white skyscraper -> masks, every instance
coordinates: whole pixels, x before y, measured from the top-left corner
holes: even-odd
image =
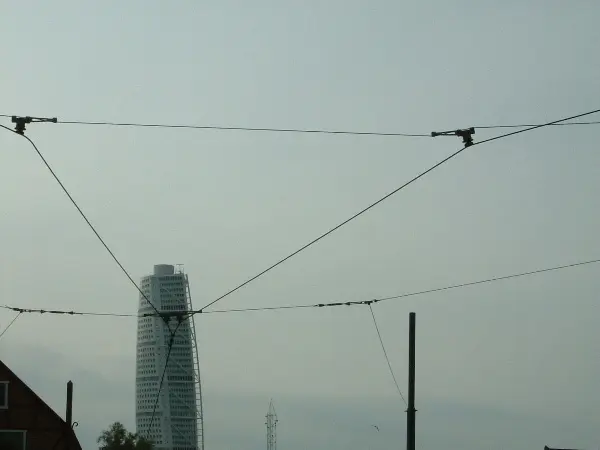
[[[142,278],[140,287],[143,293],[160,312],[163,317],[157,317],[156,312],[141,294],[139,299],[136,372],[136,419],[137,433],[154,441],[156,450],[203,450],[204,444],[201,386],[194,320],[185,315],[179,324],[180,313],[192,310],[191,297],[187,275],[170,265],[154,265],[154,274]],[[164,377],[155,413],[153,412],[164,370]],[[174,336],[167,366],[166,364],[172,335]]]

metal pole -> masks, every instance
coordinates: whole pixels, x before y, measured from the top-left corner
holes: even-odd
[[[408,394],[407,425],[407,450],[415,450],[415,430],[416,432],[415,421],[416,412],[415,405],[415,339],[416,317],[416,313],[412,312],[409,315],[409,371]]]
[[[70,429],[72,425],[72,412],[73,390],[73,384],[70,380],[67,384],[67,394],[66,415],[66,424],[67,424]]]
[[[65,441],[65,449],[67,450],[71,449],[72,442],[72,438],[71,433],[73,422],[72,416],[73,408],[73,385],[72,381],[68,381],[67,386],[66,416],[65,417],[65,428],[64,433],[62,439],[66,440]]]

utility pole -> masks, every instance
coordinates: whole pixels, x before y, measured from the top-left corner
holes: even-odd
[[[66,415],[66,424],[67,424],[70,429],[73,425],[72,414],[73,391],[73,384],[70,380],[67,384],[67,392]]]
[[[406,450],[415,450],[415,438],[416,424],[415,420],[416,416],[415,401],[415,339],[416,317],[416,313],[412,312],[409,315],[409,367],[408,398],[407,421],[407,445]]]
[[[67,387],[66,415],[65,418],[65,430],[63,436],[64,441],[65,439],[65,447],[67,450],[71,450],[72,440],[71,433],[73,425],[73,382],[68,380]]]

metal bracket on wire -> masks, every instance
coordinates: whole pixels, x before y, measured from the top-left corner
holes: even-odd
[[[175,318],[178,322],[185,320],[187,315],[189,315],[190,311],[171,311],[169,312],[162,312],[160,313],[160,317],[166,322],[167,322],[171,319]]]
[[[473,139],[472,135],[475,134],[475,127],[470,127],[470,128],[451,131],[437,132],[432,132],[430,137],[445,136],[457,136],[462,138],[464,146],[468,147],[473,145]]]
[[[12,123],[15,123],[15,132],[19,134],[24,135],[25,129],[26,129],[25,125],[35,122],[46,122],[57,123],[57,117],[51,118],[43,118],[27,116],[22,117],[20,116],[12,116]]]

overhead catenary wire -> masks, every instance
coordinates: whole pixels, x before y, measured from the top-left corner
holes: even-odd
[[[485,284],[550,272],[571,268],[600,263],[600,259],[592,259],[573,263],[533,270],[501,276],[497,276],[484,279],[441,287],[423,290],[407,293],[361,301],[341,302],[324,303],[309,305],[295,305],[276,307],[220,310],[202,311],[203,314],[212,313],[223,313],[244,312],[288,309],[311,308],[362,305],[376,303],[439,292],[478,285]]]
[[[575,119],[600,112],[600,108],[591,111],[560,119],[543,124],[507,133],[480,141],[474,143],[463,147],[438,162],[392,191],[377,200],[327,231],[265,269],[231,289],[207,304],[200,311],[213,305],[254,281],[270,271],[323,239],[394,195],[457,156],[465,150],[474,146],[530,131],[557,123]]]
[[[210,314],[258,312],[289,310],[317,308],[322,308],[367,305],[409,297],[418,296],[497,282],[501,281],[572,268],[600,263],[600,259],[589,260],[506,275],[487,278],[479,280],[405,293],[391,296],[359,301],[333,302],[312,304],[246,308],[186,312],[187,314],[200,313],[204,315]],[[58,315],[81,316],[122,317],[157,317],[155,313],[134,314],[101,312],[88,312],[69,310],[54,310],[23,308],[5,305],[0,305],[1,308],[20,313],[32,313]]]
[[[179,312],[147,313],[136,314],[130,313],[100,312],[91,312],[71,310],[49,309],[40,309],[22,308],[4,305],[0,305],[0,308],[7,309],[17,312],[46,314],[57,315],[84,316],[109,317],[133,317],[137,318],[156,317],[168,318],[173,317],[181,317],[186,318],[189,312],[183,311]],[[160,290],[170,292],[165,287],[160,287]]]
[[[251,278],[245,281],[209,303],[199,310],[189,314],[217,312],[204,310],[250,283],[334,232],[381,203],[395,194],[457,156],[469,147],[464,147],[445,158],[399,187],[292,253]],[[60,121],[64,124],[97,125],[172,128],[188,128],[239,131],[251,131],[336,134],[390,136],[421,137],[431,137],[430,134],[389,133],[325,130],[258,128],[171,125],[154,124]],[[35,144],[29,137],[22,135],[29,141],[42,161],[90,228],[121,270],[153,309],[157,315],[163,318],[167,327],[168,321],[150,301],[94,227]],[[372,306],[374,303],[418,294],[413,293],[396,296],[358,302],[335,303],[315,305],[300,305],[285,308],[292,309],[314,307],[368,304],[385,358],[397,389],[402,399],[406,402],[398,384],[388,357]],[[599,110],[589,112],[539,125],[504,125],[477,127],[475,128],[525,128],[519,130],[477,142],[470,146],[478,145],[539,128],[555,125],[585,125],[583,123],[560,124],[563,122],[599,112]],[[149,430],[151,430],[176,333],[183,320],[183,316],[179,316],[177,326],[171,334],[165,363],[152,413]],[[23,311],[19,311],[7,328],[0,335],[0,339],[15,321],[22,315]],[[455,287],[445,287],[422,292],[420,293],[434,292],[453,288]],[[483,281],[463,284],[463,286],[493,281],[485,280]],[[14,133],[9,127],[0,126]],[[495,280],[505,279],[510,277],[502,277]],[[586,125],[597,124],[591,122]]]
[[[294,128],[258,127],[228,126],[178,124],[150,123],[128,122],[94,121],[73,121],[57,120],[56,124],[75,125],[90,125],[120,127],[149,128],[178,129],[190,129],[203,130],[226,131],[259,132],[282,133],[322,134],[337,135],[371,136],[406,137],[431,137],[431,134],[419,133],[385,132],[342,130],[324,129]],[[12,115],[0,115],[0,117],[12,117]]]
[[[388,368],[398,393],[406,406],[408,406],[407,402],[400,388],[398,383],[393,369],[390,362],[380,330],[377,322],[376,317],[371,304],[368,304],[369,308],[373,321],[379,340]]]
[[[62,120],[56,120],[56,124],[73,125],[102,126],[143,128],[184,129],[223,131],[256,132],[281,133],[316,134],[343,135],[366,136],[395,137],[425,137],[432,138],[431,133],[382,132],[374,131],[346,130],[322,129],[298,128],[258,127],[207,125],[179,124],[153,123],[146,123],[131,121],[126,122],[106,121]],[[589,125],[600,125],[600,121],[576,121],[575,122],[544,124],[507,124],[485,125],[474,126],[475,129],[509,129],[533,127],[546,126],[566,126]],[[0,114],[0,117],[10,118],[14,115]]]
[[[69,310],[24,308],[6,305],[1,305],[0,308],[23,313],[35,313],[43,315],[46,314],[52,315],[75,316],[109,317],[130,317],[128,318],[137,317],[137,318],[144,317],[158,317],[159,315],[155,313],[143,314],[120,313],[102,312],[93,312]]]
[[[499,129],[522,128],[539,126],[539,124],[508,124],[506,125],[488,125],[476,126],[473,128],[480,129]],[[551,124],[551,126],[566,126],[589,125],[600,125],[600,121],[578,121],[574,122],[558,123]]]
[[[40,159],[56,181],[64,193],[76,209],[102,245],[128,279],[157,314],[160,315],[160,311],[155,306],[148,298],[138,285],[133,279],[129,273],[90,221],[63,183],[36,145],[29,137],[23,134],[20,134],[9,128],[3,125],[0,125],[3,128],[15,134],[24,138],[32,145]]]
[[[436,164],[378,200],[302,247],[236,287],[228,291],[199,310],[192,312],[192,314],[201,313],[205,309],[226,297],[260,277],[276,267],[319,241],[390,197],[464,151],[468,147],[463,147],[442,160]],[[57,176],[32,140],[26,136],[23,135],[32,145],[46,166],[97,237],[130,281],[153,308],[157,315],[162,315],[149,300],[101,237]],[[474,143],[470,147],[535,129],[571,120],[599,112],[600,110],[592,111],[534,126],[505,134]],[[16,134],[20,134],[7,127],[0,125],[0,127],[4,128]],[[163,316],[164,321],[168,320]]]

